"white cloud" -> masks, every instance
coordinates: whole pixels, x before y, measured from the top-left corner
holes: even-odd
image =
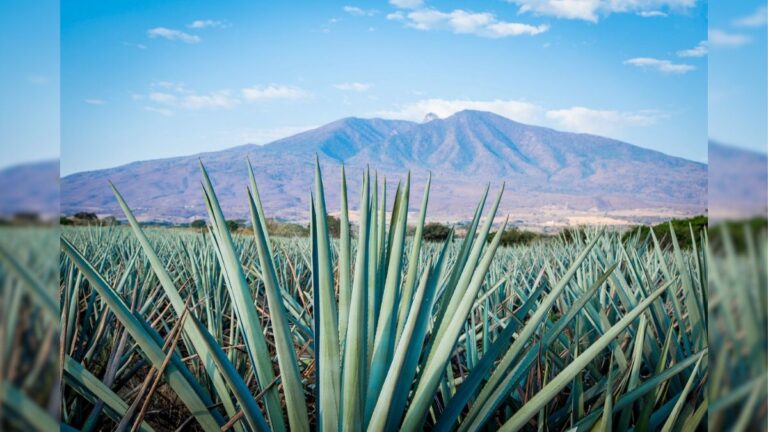
[[[173,110],[187,110],[191,111],[207,109],[230,109],[247,102],[281,99],[297,99],[312,96],[299,87],[272,84],[267,86],[257,86],[244,88],[237,92],[225,89],[202,93],[189,89],[182,84],[166,81],[157,81],[150,84],[151,91],[146,94],[136,94],[132,95],[133,100],[140,101],[148,101],[153,104],[144,108],[166,115],[173,114]]]
[[[241,94],[246,101],[254,101],[274,99],[300,99],[310,97],[309,93],[299,87],[271,84],[267,86],[256,86],[242,89]]]
[[[422,121],[430,112],[443,119],[463,110],[475,110],[492,112],[516,121],[580,133],[589,133],[608,136],[621,137],[627,128],[644,127],[652,126],[665,117],[665,113],[655,110],[625,111],[615,110],[601,110],[578,106],[561,109],[550,109],[534,103],[518,100],[492,100],[488,101],[455,99],[451,100],[435,98],[421,100],[402,106],[396,110],[373,113],[379,117],[415,121]]]
[[[742,46],[751,42],[751,38],[746,35],[726,32],[718,29],[710,29],[709,32],[708,39],[711,46],[722,47],[735,47]]]
[[[389,0],[390,4],[396,7],[404,9],[415,9],[421,7],[423,4],[423,0]]]
[[[165,108],[161,108],[150,106],[146,106],[143,108],[147,111],[153,112],[167,117],[173,116],[174,112],[170,110]]]
[[[675,54],[680,57],[702,57],[707,55],[708,51],[708,45],[707,41],[701,41],[698,45],[693,48],[679,51]]]
[[[360,16],[372,16],[376,15],[380,11],[373,9],[363,9],[359,7],[347,5],[343,7],[343,11],[351,15]]]
[[[146,97],[151,101],[163,104],[167,104],[169,105],[174,104],[177,100],[176,96],[172,94],[159,92],[152,92]]]
[[[666,17],[669,15],[668,14],[661,11],[656,10],[652,10],[650,11],[641,11],[637,13],[639,16],[648,18],[657,17]]]
[[[485,101],[454,99],[455,100],[439,99],[435,98],[422,100],[407,104],[394,111],[381,111],[376,113],[379,117],[417,121],[421,121],[428,113],[434,113],[439,117],[444,118],[464,110],[490,111],[517,121],[528,123],[537,123],[541,121],[544,109],[537,105],[526,101],[510,100],[498,100]]]
[[[232,145],[239,145],[245,143],[256,144],[260,145],[265,144],[284,138],[303,132],[316,128],[318,126],[282,126],[284,127],[266,128],[242,128],[233,130],[229,129],[223,131],[219,134],[222,141],[231,142]]]
[[[202,39],[198,36],[189,34],[179,30],[171,29],[163,27],[158,27],[147,30],[148,37],[153,38],[164,38],[173,41],[179,41],[190,44],[195,44],[201,42]]]
[[[621,134],[622,130],[628,127],[636,127],[649,126],[655,124],[661,115],[654,111],[624,112],[609,110],[596,110],[578,106],[573,108],[546,111],[546,118],[557,127],[575,132],[586,133],[609,136],[616,136]]]
[[[766,26],[768,23],[768,7],[763,5],[756,10],[753,14],[737,19],[732,23],[739,27],[743,27],[754,28]]]
[[[173,108],[189,110],[194,110],[214,108],[232,108],[240,104],[240,100],[232,95],[231,91],[225,89],[212,92],[205,94],[198,94],[194,92],[177,90],[176,93],[156,92],[151,92],[147,97],[150,101]]]
[[[492,14],[487,12],[475,13],[458,9],[451,12],[444,12],[434,9],[421,9],[398,15],[392,14],[388,15],[388,19],[405,19],[408,26],[422,31],[437,30],[448,30],[458,34],[471,34],[483,37],[496,38],[524,35],[535,35],[545,32],[549,29],[549,25],[542,25],[536,26],[520,23],[500,21]]]
[[[399,21],[405,19],[405,14],[401,11],[397,11],[386,15],[387,20],[395,20]]]
[[[106,101],[102,99],[85,99],[84,102],[91,105],[105,105],[106,103]]]
[[[672,63],[671,61],[652,58],[642,58],[633,58],[625,61],[624,64],[632,65],[637,67],[651,69],[667,74],[684,74],[696,69],[694,65]]]
[[[187,27],[193,29],[216,28],[224,28],[228,26],[226,22],[219,20],[213,20],[207,19],[209,20],[196,20],[191,23],[187,25]]]
[[[335,84],[334,87],[339,90],[346,91],[361,92],[365,92],[371,88],[371,84],[356,82],[350,82],[346,83]]]
[[[660,16],[665,13],[658,9],[664,8],[675,10],[685,10],[695,6],[697,0],[507,0],[520,6],[519,13],[531,13],[565,19],[576,19],[597,22],[601,16],[605,16],[615,13],[637,13],[647,17]]]
[[[231,108],[241,103],[240,100],[232,95],[229,90],[220,90],[202,95],[193,94],[184,96],[182,100],[181,105],[183,108],[193,110],[209,108]]]

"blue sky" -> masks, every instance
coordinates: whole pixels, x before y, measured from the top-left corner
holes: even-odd
[[[0,39],[0,95],[0,167],[33,161],[56,158],[59,154],[59,15],[58,2],[38,0],[10,0],[0,2],[0,28],[2,32]]]
[[[766,30],[768,19],[768,9],[764,0],[729,1],[722,0],[714,0],[710,2],[709,65],[709,130],[712,138],[725,143],[763,152],[768,151],[768,36]]]
[[[706,124],[707,58],[694,50],[707,36],[706,4],[694,0],[594,1],[573,2],[567,6],[548,0],[524,0],[471,2],[419,0],[312,2],[287,7],[276,2],[231,1],[223,2],[184,1],[148,2],[132,1],[72,1],[63,6],[61,29],[62,174],[113,166],[132,161],[215,150],[249,142],[264,143],[347,116],[403,118],[419,121],[430,110],[442,116],[467,108],[490,110],[520,121],[574,131],[598,133],[694,160],[706,159]]]
[[[562,2],[552,0],[424,1],[419,0],[311,2],[286,7],[276,3],[244,1],[88,1],[68,2],[62,7],[60,29],[57,20],[60,11],[49,2],[16,0],[2,3],[4,29],[27,37],[3,38],[3,51],[15,58],[11,68],[1,68],[4,112],[13,112],[15,117],[3,116],[2,139],[2,165],[55,156],[58,143],[59,33],[61,42],[61,142],[63,174],[113,166],[137,160],[216,150],[248,142],[263,143],[347,116],[403,118],[417,121],[430,110],[442,116],[467,108],[490,110],[520,121],[574,131],[598,133],[694,160],[705,160],[707,127],[707,61],[712,69],[709,124],[714,138],[756,149],[765,146],[765,98],[753,96],[765,94],[765,25],[759,1],[635,0],[586,0]],[[714,11],[710,29],[721,31],[707,47],[707,7]]]

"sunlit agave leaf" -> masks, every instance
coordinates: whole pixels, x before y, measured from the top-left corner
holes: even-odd
[[[143,352],[155,367],[159,368],[165,359],[165,354],[152,335],[148,333],[145,327],[129,309],[118,295],[109,286],[98,273],[67,240],[62,238],[61,243],[61,249],[85,276],[93,287],[106,302],[140,347]],[[214,431],[218,430],[223,423],[221,418],[216,411],[209,410],[211,400],[201,393],[201,389],[189,381],[189,375],[183,372],[184,365],[179,359],[170,363],[165,370],[165,375],[169,384],[179,396],[204,429]]]
[[[185,303],[178,291],[173,280],[143,231],[130,208],[115,186],[110,183],[113,192],[136,238],[139,242],[166,295],[178,317],[182,314],[185,308]],[[212,380],[216,391],[221,399],[227,413],[230,417],[235,415],[236,410],[230,399],[228,390],[221,377],[213,365],[213,360],[209,351],[204,342],[203,336],[190,321],[185,320],[183,329],[195,350],[202,360],[205,368]]]
[[[225,278],[227,287],[232,303],[246,347],[260,384],[262,388],[267,388],[275,378],[274,371],[261,324],[241,264],[220,206],[205,168],[201,161],[200,166],[203,179],[204,194],[211,223],[210,231]],[[273,430],[279,431],[286,429],[279,400],[277,386],[273,386],[266,390],[264,397],[270,423]]]
[[[340,391],[341,381],[339,369],[341,365],[339,349],[338,320],[334,283],[332,258],[322,177],[320,169],[319,158],[315,161],[315,185],[313,231],[315,237],[317,258],[317,266],[312,268],[317,274],[317,284],[314,288],[314,295],[316,299],[319,328],[314,329],[320,340],[318,349],[319,353],[319,404],[318,411],[320,428],[325,431],[335,431],[338,427],[338,421],[340,410]]]
[[[257,206],[250,191],[248,193],[253,229],[262,271],[262,277],[269,305],[269,310],[274,336],[281,379],[283,385],[290,428],[295,431],[305,431],[309,429],[309,423],[300,373],[297,363],[296,355],[286,312],[277,278],[273,260],[264,228],[266,224],[261,220],[259,215],[264,213]]]
[[[672,283],[667,283],[637,305],[637,307],[628,313],[580,355],[576,358],[535,395],[502,426],[501,431],[518,431],[548,402],[580,372],[585,366],[605,348],[623,331],[660,296],[670,287]]]

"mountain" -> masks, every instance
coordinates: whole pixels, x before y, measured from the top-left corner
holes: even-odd
[[[768,214],[768,155],[727,145],[718,142],[710,141],[708,150],[709,170],[708,199],[709,205],[709,213],[712,219],[736,219]]]
[[[485,184],[490,182],[494,190],[506,183],[506,191],[501,208],[502,214],[535,215],[544,224],[548,214],[574,212],[611,213],[630,215],[691,214],[702,213],[706,209],[707,165],[594,135],[569,133],[519,123],[489,112],[463,111],[443,119],[432,117],[425,123],[378,119],[345,118],[315,129],[261,146],[248,144],[220,151],[166,159],[136,162],[114,168],[73,174],[62,179],[62,212],[92,211],[103,214],[121,215],[107,183],[109,179],[116,185],[138,216],[144,219],[183,221],[206,216],[201,190],[198,158],[208,169],[228,218],[246,218],[247,157],[252,162],[266,212],[270,215],[292,220],[306,220],[315,154],[321,161],[330,212],[338,208],[339,166],[343,161],[348,171],[351,207],[356,207],[359,177],[367,164],[378,171],[381,182],[386,175],[390,194],[409,169],[412,173],[411,210],[419,206],[423,186],[429,173],[433,173],[433,185],[429,203],[429,216],[437,220],[457,220],[470,217]]]
[[[0,170],[0,216],[5,217],[12,216],[19,213],[32,213],[44,217],[56,217],[59,212],[59,160],[46,160],[37,162],[14,165]]]

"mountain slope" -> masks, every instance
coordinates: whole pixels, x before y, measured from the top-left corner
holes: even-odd
[[[345,163],[351,184],[350,200],[356,204],[357,178],[368,164],[389,179],[388,186],[392,192],[396,185],[391,179],[403,179],[407,170],[411,170],[415,189],[411,195],[413,209],[418,205],[422,185],[431,170],[434,180],[429,214],[436,219],[467,218],[487,182],[498,188],[504,180],[508,190],[502,204],[502,211],[537,212],[544,208],[601,211],[644,209],[665,209],[687,214],[702,212],[706,207],[707,169],[705,165],[595,135],[567,133],[519,123],[488,112],[464,111],[444,119],[433,119],[424,123],[377,119],[348,118],[262,146],[245,145],[221,151],[175,158],[138,162],[110,169],[73,174],[62,179],[62,212],[66,214],[83,210],[107,214],[120,214],[106,180],[113,181],[140,217],[179,221],[204,216],[198,159],[203,160],[210,173],[229,218],[246,217],[247,156],[252,161],[267,213],[288,219],[305,221],[315,153],[323,164],[330,209],[338,206],[339,164]]]
[[[708,191],[709,213],[712,219],[735,219],[756,216],[765,216],[768,212],[768,155],[722,144],[711,140],[708,149],[709,168],[708,185]]]
[[[12,216],[18,213],[33,213],[43,217],[55,217],[59,212],[59,160],[46,160],[42,161],[10,166],[0,171],[0,217]]]

